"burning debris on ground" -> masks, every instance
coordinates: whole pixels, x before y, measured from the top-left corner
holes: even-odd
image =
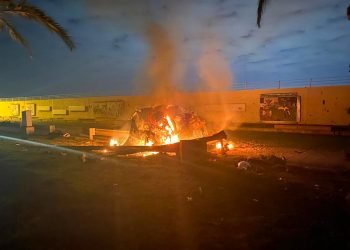
[[[177,155],[180,159],[187,158],[192,153],[198,157],[208,159],[209,153],[217,155],[225,155],[234,149],[234,145],[232,141],[227,141],[227,136],[224,131],[214,134],[210,136],[206,121],[194,112],[190,111],[183,107],[176,105],[158,105],[160,106],[149,107],[137,109],[132,116],[130,123],[130,130],[127,141],[122,144],[115,138],[111,138],[109,142],[110,151],[116,154],[125,154],[125,152],[134,156],[151,156],[159,153],[165,153],[169,155]]]
[[[222,131],[213,135],[189,140],[180,140],[174,143],[158,145],[144,145],[130,146],[124,145],[120,146],[114,145],[110,145],[107,150],[109,153],[117,155],[137,155],[146,156],[155,155],[159,153],[166,154],[170,156],[176,156],[182,161],[201,161],[209,159],[210,155],[226,155],[229,151],[233,149],[233,143],[227,141],[227,137],[226,132]],[[85,147],[85,149],[92,150],[98,150],[103,152],[107,146],[91,146],[89,147]]]
[[[159,105],[161,106],[143,108],[136,110],[131,119],[131,132],[128,144],[133,145],[145,145],[149,146],[154,145],[160,145],[176,143],[182,140],[194,139],[208,136],[208,131],[205,120],[200,117],[193,111],[189,111],[182,107],[177,105]]]

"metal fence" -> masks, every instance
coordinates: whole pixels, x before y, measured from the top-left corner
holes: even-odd
[[[54,95],[38,96],[36,96],[20,97],[4,98],[0,98],[0,101],[22,101],[39,100],[44,100],[61,99],[76,98],[80,97],[84,97],[84,95],[63,94],[62,94],[58,95]]]
[[[319,78],[302,79],[286,80],[282,80],[267,82],[246,82],[234,83],[231,90],[246,90],[269,89],[297,88],[301,88],[324,87],[329,86],[350,85],[350,75],[348,76],[325,77]],[[80,94],[61,94],[59,95],[33,96],[23,97],[1,98],[0,97],[0,101],[22,101],[39,100],[43,100],[62,99],[95,96],[100,96],[102,95]]]
[[[234,90],[240,90],[267,89],[271,89],[294,88],[305,88],[320,87],[331,86],[346,85],[350,85],[350,74],[349,76],[337,77],[329,77],[317,78],[303,79],[285,80],[281,80],[269,82],[250,82],[236,83],[232,86]]]

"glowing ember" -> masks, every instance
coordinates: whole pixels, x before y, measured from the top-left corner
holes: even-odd
[[[222,143],[221,142],[217,142],[216,145],[216,149],[220,150],[221,148],[222,150]]]
[[[112,140],[111,138],[109,146],[110,145],[111,147],[115,146],[119,146],[119,144],[117,140],[113,139]]]
[[[142,156],[145,157],[159,154],[159,152],[144,152]]]
[[[154,143],[150,140],[144,144],[147,146],[153,146]]]
[[[217,140],[215,141],[214,141],[207,143],[207,148],[209,152],[216,154],[221,154],[225,155],[228,151],[230,151],[234,150],[235,146],[235,145],[232,141],[222,140]]]

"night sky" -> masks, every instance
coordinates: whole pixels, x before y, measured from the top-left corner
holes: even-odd
[[[256,27],[256,0],[134,0],[31,0],[27,1],[41,8],[66,28],[76,43],[77,49],[72,52],[68,50],[60,39],[37,24],[18,18],[12,18],[18,29],[28,39],[33,51],[33,59],[29,57],[27,51],[11,40],[6,32],[0,32],[0,75],[0,96],[20,96],[70,93],[95,95],[108,94],[113,95],[143,93],[147,86],[155,81],[170,81],[179,88],[193,90],[205,83],[207,87],[215,85],[230,88],[237,82],[267,82],[282,79],[318,78],[328,76],[349,76],[350,52],[350,23],[346,17],[346,9],[349,4],[349,0],[271,0],[263,18],[262,29]]]

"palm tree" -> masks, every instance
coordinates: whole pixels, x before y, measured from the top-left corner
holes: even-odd
[[[19,16],[24,18],[30,20],[34,21],[42,25],[52,32],[59,36],[70,50],[74,50],[75,46],[74,42],[68,34],[54,19],[47,15],[40,9],[34,6],[27,4],[25,0],[20,1],[14,0],[0,0],[0,31],[6,30],[12,39],[30,51],[30,47],[26,40],[16,29],[7,18],[9,16]]]
[[[261,21],[263,13],[265,9],[266,5],[268,1],[269,0],[259,0],[258,4],[257,15],[257,24],[260,29],[261,25]]]

